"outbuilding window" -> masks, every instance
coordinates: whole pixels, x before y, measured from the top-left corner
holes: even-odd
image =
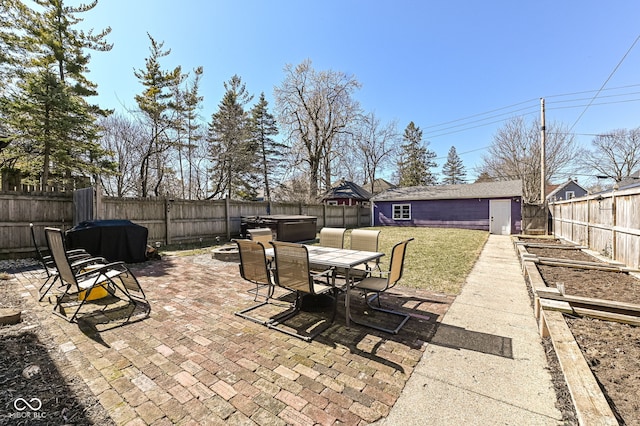
[[[393,219],[396,220],[410,220],[411,218],[411,204],[393,204],[392,209],[393,207]]]

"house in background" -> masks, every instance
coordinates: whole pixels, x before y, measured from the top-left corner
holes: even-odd
[[[373,181],[373,186],[369,183],[364,183],[362,186],[364,189],[370,192],[374,195],[378,194],[387,190],[396,188],[397,186],[391,183],[386,180],[381,178],[378,178]]]
[[[359,205],[368,206],[371,195],[370,193],[360,186],[352,182],[342,179],[337,183],[323,195],[322,202],[328,205],[346,205],[350,206]]]
[[[640,170],[639,170],[624,178],[618,183],[618,189],[626,189],[634,187],[640,185]]]
[[[439,227],[485,230],[495,234],[511,235],[521,232],[522,218],[521,207],[522,183],[519,179],[514,181],[484,182],[469,184],[408,187],[391,189],[372,197],[373,226],[406,226]]]
[[[587,195],[588,191],[577,183],[574,179],[569,179],[568,181],[562,184],[555,185],[549,184],[546,189],[547,191],[547,195],[546,197],[548,201],[554,201],[567,200],[572,198],[581,197]]]

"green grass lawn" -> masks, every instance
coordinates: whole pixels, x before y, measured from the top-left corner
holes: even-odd
[[[408,227],[377,227],[365,229],[377,229],[381,231],[378,250],[387,254],[382,259],[381,264],[383,270],[388,267],[391,250],[394,244],[404,239],[415,238],[408,244],[404,268],[404,274],[398,286],[417,288],[453,295],[459,295],[465,279],[471,270],[483,247],[488,237],[488,232],[484,231],[438,228]],[[348,231],[344,247],[350,247],[350,231]]]
[[[407,227],[377,227],[364,229],[377,229],[381,231],[379,245],[379,251],[384,252],[385,256],[381,260],[381,266],[383,270],[387,269],[392,247],[397,242],[413,237],[407,248],[404,270],[404,275],[398,285],[407,287],[418,288],[451,295],[458,295],[466,277],[471,270],[489,235],[486,231],[439,228]],[[176,250],[171,254],[182,256],[210,253],[211,246],[201,247],[183,246],[162,247],[161,254],[166,254],[171,249]],[[348,230],[345,239],[344,248],[350,248],[350,230]]]

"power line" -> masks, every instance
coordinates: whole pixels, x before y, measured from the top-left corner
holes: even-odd
[[[442,133],[438,133],[435,131],[430,134],[426,134],[425,137],[431,138],[435,138],[465,131],[501,122],[502,122],[506,119],[500,119],[468,127],[461,127],[471,123],[464,124],[459,126],[455,126],[449,129],[460,127],[462,128],[448,132]],[[518,117],[535,114],[538,112],[536,111],[530,111],[532,112],[525,113],[515,116],[510,117]],[[449,130],[447,129],[440,129],[443,130]]]
[[[589,103],[578,117],[571,127],[570,126],[569,131],[571,131],[582,117],[609,81],[621,65],[633,48],[640,38],[639,34],[638,36],[634,41],[622,58],[618,63],[614,69],[607,78],[598,91],[593,97]]]
[[[477,117],[506,109],[521,105],[536,100],[531,98],[530,100],[524,101],[504,107],[498,108],[481,113],[474,114],[469,116],[449,121],[438,124],[425,127],[425,129],[444,126],[445,125]]]
[[[580,95],[588,93],[593,93],[599,91],[596,89],[591,89],[593,90],[582,91],[562,94],[550,95],[544,96],[545,99],[549,99],[549,98],[569,96]],[[602,91],[609,91],[622,89],[626,89],[634,87],[640,87],[640,84],[633,84],[629,85],[621,86],[611,88],[603,89],[599,90]]]
[[[519,112],[528,110],[534,108],[534,106],[530,106],[515,110],[504,113],[498,114],[481,119],[467,122],[462,124],[457,125],[443,128],[429,132],[427,132],[427,135],[435,133],[458,128],[466,126],[477,123],[480,123],[484,121],[507,115],[513,116],[513,114]],[[484,125],[491,124],[497,122],[503,121],[503,119],[499,120],[473,127],[468,127],[471,128],[480,127]],[[533,112],[532,111],[528,113],[519,114],[522,115],[526,115]],[[462,120],[455,120],[460,122]],[[429,127],[435,127],[434,125]]]
[[[499,117],[510,116],[508,118],[526,116],[538,111],[538,98],[512,104],[504,107],[496,108],[480,113],[474,114],[453,120],[449,120],[441,123],[424,127],[424,129],[433,129],[425,133],[425,137],[430,138],[436,138],[469,130],[497,123],[504,121],[504,119],[492,120]],[[593,103],[596,96],[601,93],[604,91],[610,91],[640,87],[640,84],[629,84],[631,85],[620,86],[612,88],[601,88],[597,90],[592,90],[549,95],[544,97],[546,99],[580,95],[590,93],[596,93],[595,97],[587,98],[578,98],[552,101],[548,108],[549,110],[587,107],[597,105],[604,105],[617,103],[634,102],[640,99],[623,100],[611,102],[605,102]],[[639,91],[628,92],[608,95],[603,97],[612,98],[639,94]],[[567,106],[555,106],[556,104],[583,101],[588,99],[592,101],[587,104],[582,104]],[[514,109],[512,108],[536,101],[530,106]],[[508,111],[488,116],[487,115],[496,112],[510,109]],[[454,123],[460,123],[452,126],[442,127]],[[478,117],[484,117],[476,120],[467,121]],[[529,110],[531,108],[531,112],[520,113]]]
[[[586,105],[582,105],[564,106],[548,108],[553,110],[562,109],[579,108],[584,106],[586,107],[585,109],[591,106],[609,105],[614,104],[633,102],[635,102],[640,101],[640,98],[635,98],[637,99],[632,99],[624,100],[609,102],[603,102],[595,103],[591,102]],[[569,129],[570,131],[573,127],[573,126]],[[575,126],[576,123],[574,123],[574,127]]]
[[[626,96],[635,95],[640,94],[640,91],[636,91],[634,92],[630,92],[618,94],[613,94],[604,96],[600,96],[599,99],[608,98],[612,98]],[[559,103],[565,103],[581,101],[592,99],[593,98],[572,98],[574,99],[570,99],[554,101],[553,100],[552,104]]]

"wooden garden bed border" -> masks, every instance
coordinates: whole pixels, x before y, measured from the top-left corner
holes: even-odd
[[[526,247],[522,244],[514,244],[519,255],[525,280],[530,286],[534,299],[534,312],[538,325],[539,331],[542,337],[550,337],[574,405],[579,424],[584,425],[618,425],[616,418],[597,382],[564,318],[562,313],[556,310],[546,310],[542,308],[539,297],[536,292],[536,288],[546,286],[534,262],[521,255],[526,253]]]

